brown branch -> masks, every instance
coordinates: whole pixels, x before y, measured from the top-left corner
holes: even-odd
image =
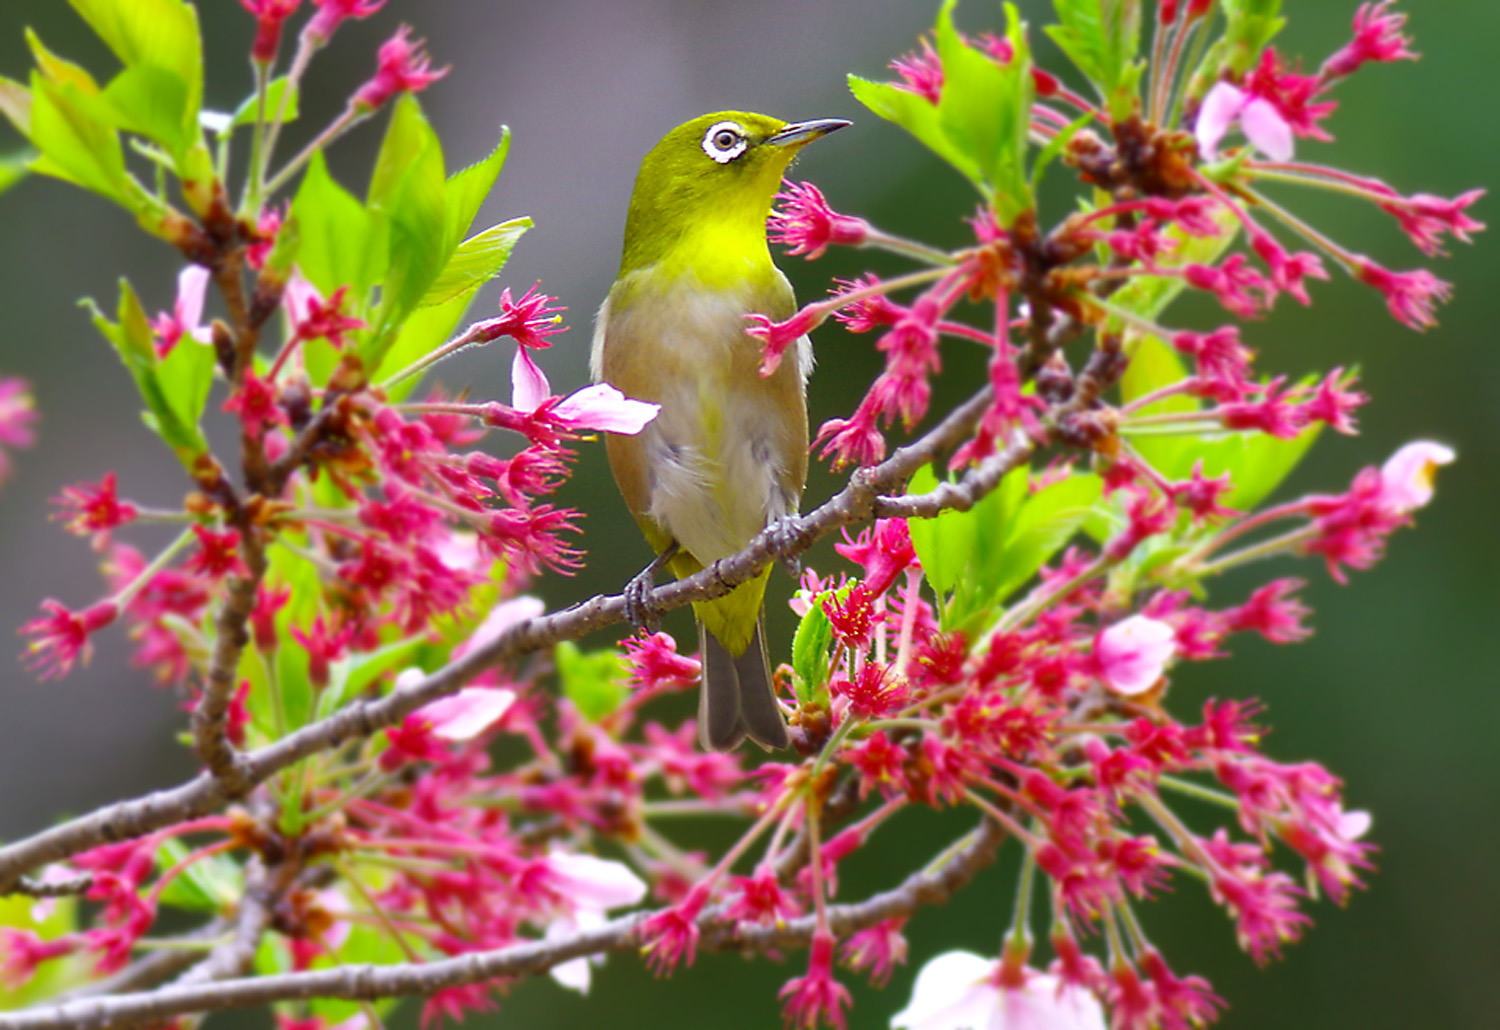
[[[217,983],[167,987],[154,992],[90,999],[0,1015],[0,1030],[83,1030],[164,1022],[180,1015],[263,1005],[282,1001],[330,998],[366,1001],[408,995],[428,995],[446,988],[542,972],[576,957],[637,948],[636,930],[648,913],[636,913],[615,919],[599,928],[553,941],[529,943],[422,964],[354,965],[325,970],[221,981]],[[830,906],[827,913],[833,933],[843,936],[893,917],[908,916],[923,906],[944,902],[992,861],[1006,834],[987,819],[934,869],[912,874],[897,887],[854,904]],[[699,919],[701,949],[755,951],[806,945],[817,926],[812,916],[766,927],[738,927],[711,910]]]

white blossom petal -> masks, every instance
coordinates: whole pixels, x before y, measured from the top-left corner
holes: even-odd
[[[655,418],[660,409],[659,405],[627,398],[618,390],[607,384],[599,383],[575,392],[558,404],[554,411],[559,418],[578,427],[634,435]]]
[[[1206,161],[1214,161],[1218,159],[1217,147],[1245,106],[1248,97],[1243,90],[1227,82],[1219,82],[1209,91],[1200,108],[1195,127],[1195,133],[1202,158]]]
[[[1259,151],[1274,161],[1282,162],[1290,160],[1294,153],[1293,133],[1291,127],[1272,103],[1262,98],[1253,98],[1244,107],[1240,114],[1240,124],[1246,139]]]
[[[449,697],[442,698],[418,709],[415,714],[431,724],[433,735],[442,739],[456,742],[469,740],[477,736],[501,717],[514,701],[516,696],[512,690],[473,687],[463,689]]]
[[[613,908],[638,904],[645,896],[648,887],[629,867],[618,861],[603,859],[591,855],[554,851],[547,858],[551,887],[578,909],[603,912]]]
[[[512,372],[512,407],[521,412],[533,412],[551,396],[550,385],[545,375],[530,357],[524,347],[518,346],[513,359]]]
[[[1415,441],[1400,448],[1381,468],[1382,498],[1389,507],[1400,513],[1410,512],[1429,503],[1434,493],[1433,481],[1436,467],[1453,463],[1457,455],[1451,447],[1431,441]]]

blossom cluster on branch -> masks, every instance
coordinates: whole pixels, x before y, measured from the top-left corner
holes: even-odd
[[[657,409],[601,385],[555,395],[537,360],[560,332],[561,306],[538,288],[501,293],[497,316],[464,323],[478,288],[500,274],[528,218],[470,231],[509,145],[453,174],[414,94],[442,78],[403,26],[336,119],[278,167],[276,149],[310,62],[346,19],[376,15],[382,0],[315,0],[283,68],[282,38],[301,0],[250,0],[254,91],[236,113],[205,111],[196,9],[181,0],[73,0],[123,66],[105,86],[29,37],[36,63],[29,85],[0,78],[0,108],[37,150],[33,168],[112,199],[186,259],[176,296],[153,317],[127,282],[112,317],[92,305],[94,324],[121,358],[190,492],[176,508],[132,496],[113,475],[62,491],[58,518],[100,554],[105,589],[80,605],[47,598],[25,634],[25,662],[41,679],[62,678],[117,624],[135,643],[134,660],[187,702],[201,777],[0,848],[0,890],[36,899],[0,924],[0,978],[28,1010],[0,1017],[0,1027],[164,1023],[223,1008],[272,1003],[284,1028],[377,1026],[397,995],[422,994],[429,1023],[493,1007],[515,977],[542,972],[581,992],[606,951],[635,950],[661,975],[692,964],[699,949],[807,949],[808,966],[781,990],[788,1024],[845,1026],[850,997],[838,968],[884,985],[907,959],[906,920],[965,885],[1003,844],[1022,852],[1015,904],[998,956],[951,952],[928,961],[894,1027],[1176,1028],[1211,1022],[1227,1004],[1200,975],[1177,971],[1150,939],[1144,903],[1177,880],[1200,882],[1256,962],[1277,957],[1310,926],[1309,900],[1346,901],[1372,869],[1371,816],[1346,806],[1341,780],[1318,763],[1271,757],[1256,700],[1172,696],[1177,664],[1221,659],[1245,633],[1284,645],[1309,635],[1301,580],[1279,574],[1238,598],[1215,597],[1217,575],[1274,557],[1317,558],[1336,580],[1370,566],[1423,505],[1450,448],[1417,440],[1333,493],[1271,499],[1323,429],[1349,435],[1365,397],[1348,371],[1257,368],[1252,325],[1285,295],[1305,306],[1334,269],[1376,289],[1397,321],[1425,330],[1451,287],[1424,269],[1392,271],[1315,227],[1316,206],[1266,192],[1291,186],[1364,198],[1430,256],[1484,228],[1469,214],[1479,191],[1444,200],[1295,156],[1298,146],[1328,140],[1333,90],[1366,64],[1411,59],[1404,18],[1388,1],[1358,7],[1351,41],[1308,75],[1270,44],[1281,24],[1278,0],[1058,0],[1050,35],[1075,68],[1058,74],[1034,65],[1027,28],[1009,8],[1003,33],[962,34],[944,2],[933,35],[892,65],[895,82],[850,77],[855,98],[929,147],[979,192],[968,244],[944,250],[837,211],[815,184],[787,182],[767,229],[792,254],[817,259],[831,247],[878,248],[910,261],[911,272],[843,281],[785,321],[750,317],[768,375],[793,341],[831,320],[872,340],[885,365],[854,410],[822,424],[813,446],[851,479],[817,509],[768,528],[741,554],[646,598],[651,611],[717,596],[841,527],[840,567],[805,570],[791,604],[801,623],[777,680],[796,752],[759,762],[698,750],[692,726],[663,724],[657,698],[695,685],[701,670],[670,635],[645,630],[593,651],[573,641],[625,616],[621,597],[550,614],[531,590],[582,565],[574,512],[548,501],[593,433],[640,433]],[[839,895],[840,866],[920,807],[968,809],[979,824],[889,891],[852,902]],[[507,336],[514,344],[510,403],[415,390],[445,356]],[[387,131],[363,198],[330,176],[323,151],[386,107]],[[988,371],[982,390],[953,410],[934,410],[934,382],[956,349],[978,351]],[[744,830],[720,855],[698,853],[674,839],[684,818],[737,818]],[[0,380],[0,444],[25,445],[33,413],[22,386]],[[1034,200],[1040,177],[1067,173],[1081,186],[1076,208],[1049,225]],[[1218,301],[1222,325],[1186,326],[1167,312],[1189,290]],[[211,402],[237,423],[237,454],[216,454],[200,425]],[[143,522],[179,525],[177,538],[151,556],[124,541]],[[168,906],[201,915],[202,934],[163,938],[157,921]],[[230,197],[231,148],[248,135],[251,155],[238,198]],[[211,286],[225,315],[204,322]]]

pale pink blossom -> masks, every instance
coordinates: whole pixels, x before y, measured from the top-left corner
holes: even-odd
[[[1218,159],[1218,145],[1237,122],[1248,143],[1274,161],[1288,161],[1293,155],[1293,130],[1270,100],[1254,95],[1228,82],[1219,82],[1208,93],[1199,112],[1195,132],[1202,157],[1210,162]]]
[[[635,435],[655,418],[660,409],[659,405],[626,398],[621,392],[608,384],[598,383],[580,390],[552,404],[547,413],[550,420],[572,429],[596,430]],[[553,399],[548,380],[523,347],[518,347],[513,361],[512,374],[512,407],[520,412],[535,413]]]
[[[1456,458],[1455,450],[1445,445],[1429,441],[1416,441],[1403,446],[1381,468],[1382,499],[1390,508],[1399,513],[1406,513],[1429,504],[1434,492],[1434,479],[1437,466],[1451,464]]]
[[[1055,975],[1028,972],[1024,987],[1001,987],[998,982],[998,963],[967,951],[951,951],[931,959],[918,974],[910,1004],[891,1019],[891,1027],[909,1030],[1106,1030],[1102,1006],[1092,994],[1078,986],[1066,985]]]
[[[558,915],[546,928],[545,939],[554,942],[604,925],[608,909],[638,904],[647,894],[647,885],[622,863],[584,854],[553,851],[547,858],[549,885],[571,904],[571,909]],[[603,955],[583,956],[558,964],[549,970],[550,975],[563,986],[587,995],[591,985],[591,963],[602,964]]]
[[[1122,695],[1131,696],[1144,692],[1160,679],[1166,666],[1176,652],[1175,629],[1165,622],[1138,614],[1109,626],[1097,637],[1095,655],[1099,676],[1109,688]]]
[[[457,658],[490,643],[514,626],[544,614],[545,604],[538,598],[527,595],[522,595],[506,601],[494,607],[490,613],[468,638],[454,649],[453,656]]]
[[[212,330],[202,322],[206,291],[210,276],[209,269],[198,265],[189,265],[179,272],[177,294],[171,314],[162,312],[152,320],[151,327],[158,338],[157,349],[159,357],[166,357],[185,335],[200,343],[205,344],[212,342]]]
[[[412,715],[426,724],[432,736],[451,742],[462,742],[476,737],[501,717],[514,701],[516,696],[513,690],[471,687],[421,707]],[[397,677],[396,685],[398,689],[420,682],[425,676],[421,669],[409,668]]]

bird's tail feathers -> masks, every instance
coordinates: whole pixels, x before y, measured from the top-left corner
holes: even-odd
[[[700,742],[704,749],[731,751],[747,736],[767,750],[785,749],[790,742],[786,725],[775,697],[764,640],[762,616],[748,645],[740,655],[733,655],[700,621],[699,628],[703,683],[700,692],[699,723]]]

